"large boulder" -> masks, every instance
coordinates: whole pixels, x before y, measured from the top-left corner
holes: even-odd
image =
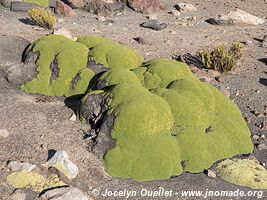
[[[160,0],[128,0],[129,5],[136,11],[146,14],[152,13],[156,13],[156,12],[160,11]]]

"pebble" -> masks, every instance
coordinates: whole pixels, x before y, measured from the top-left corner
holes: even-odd
[[[74,114],[73,113],[69,119],[70,121],[75,122],[77,120],[77,116]]]
[[[166,23],[162,23],[157,20],[150,20],[146,22],[145,22],[140,25],[141,27],[148,28],[158,31],[162,30],[166,28],[167,28],[167,24]]]
[[[197,11],[197,8],[193,5],[191,3],[183,2],[179,2],[178,4],[174,6],[176,9],[182,13],[194,12]]]
[[[134,38],[135,41],[142,45],[144,45],[148,44],[148,41],[142,37],[138,37]]]
[[[1,137],[6,138],[10,135],[9,131],[8,131],[4,129],[0,129],[0,139]]]
[[[262,42],[262,47],[267,47],[267,35],[264,35]]]
[[[181,12],[177,10],[173,10],[169,12],[175,16],[180,16],[181,14]]]
[[[63,28],[61,28],[53,30],[53,34],[56,35],[62,35],[72,40],[74,39],[74,38],[71,32]]]
[[[217,174],[216,176],[216,173],[209,169],[207,172],[207,175],[212,178],[216,178]]]
[[[19,190],[17,190],[12,194],[10,196],[10,200],[25,200],[26,198],[26,194]]]
[[[61,188],[57,188],[50,190],[47,191],[40,196],[40,200],[89,200],[88,196],[82,191],[80,189],[73,187],[63,187]]]
[[[267,145],[265,144],[260,144],[260,146],[259,144],[257,148],[260,150],[267,150]]]
[[[79,171],[78,167],[69,159],[69,156],[66,151],[62,150],[58,150],[53,156],[52,158],[48,160],[48,164],[52,167],[56,167],[58,165],[64,169],[64,170],[65,171],[61,173],[63,173],[69,178],[73,179],[74,178],[76,177]],[[66,175],[64,172],[65,172],[67,173]]]
[[[24,170],[31,171],[36,168],[36,166],[31,164],[27,162],[13,161],[9,161],[7,165],[7,168],[12,172],[14,172]]]

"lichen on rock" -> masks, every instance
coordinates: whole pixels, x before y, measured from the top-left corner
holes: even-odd
[[[219,163],[217,167],[216,168],[218,177],[219,177],[228,182],[241,186],[249,187],[253,189],[267,189],[267,171],[264,167],[259,164],[258,164],[251,160],[245,159],[228,159]]]
[[[19,188],[28,188],[36,192],[41,192],[45,190],[46,189],[56,187],[65,186],[66,184],[59,180],[59,179],[56,175],[52,174],[47,177],[35,172],[31,172],[26,170],[22,170],[22,171],[13,172],[7,176],[7,183],[13,187],[18,189]]]
[[[249,153],[254,149],[250,137],[250,132],[237,106],[227,99],[215,88],[198,80],[183,63],[162,59],[156,59],[143,64],[140,68],[128,69],[111,69],[100,76],[97,81],[97,88],[102,90],[98,97],[100,100],[96,102],[91,96],[96,94],[90,93],[83,98],[81,109],[82,116],[85,109],[95,104],[100,106],[98,116],[107,116],[113,118],[112,123],[106,126],[104,121],[99,121],[96,131],[98,135],[106,135],[106,140],[115,142],[114,146],[108,149],[102,146],[106,152],[103,156],[104,164],[108,173],[113,176],[133,179],[139,181],[147,181],[159,179],[166,179],[172,176],[177,176],[184,172],[197,173],[209,168],[212,164],[219,160],[232,157],[236,155]],[[109,108],[101,113],[101,106],[100,102]],[[85,119],[94,123],[95,119],[91,120],[88,114]],[[102,126],[108,127],[104,132],[100,131]],[[99,149],[98,140],[96,145]]]

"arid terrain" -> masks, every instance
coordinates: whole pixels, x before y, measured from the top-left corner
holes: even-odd
[[[228,44],[234,41],[239,41],[245,44],[244,54],[236,69],[221,76],[221,81],[212,80],[211,84],[230,92],[230,99],[237,104],[246,120],[251,131],[255,149],[254,153],[250,156],[257,160],[267,168],[267,149],[257,149],[258,144],[267,144],[267,91],[267,48],[262,45],[263,36],[267,34],[267,22],[260,25],[226,26],[218,26],[209,24],[205,20],[224,14],[236,8],[241,9],[249,13],[267,20],[267,2],[263,0],[224,0],[220,1],[214,0],[189,0],[196,7],[198,11],[178,16],[169,13],[178,1],[172,0],[163,0],[165,8],[160,12],[151,16],[167,24],[167,28],[159,31],[144,28],[139,25],[148,20],[146,14],[139,14],[128,7],[123,15],[106,17],[103,21],[97,19],[95,15],[76,9],[77,17],[65,17],[57,16],[57,19],[63,19],[56,23],[56,28],[63,28],[71,32],[73,36],[94,35],[108,38],[132,48],[139,52],[146,60],[159,57],[170,58],[176,58],[187,53],[194,53],[205,47],[210,47],[224,43]],[[12,86],[6,81],[4,75],[0,70],[0,129],[8,130],[9,136],[4,138],[0,137],[0,200],[8,200],[14,189],[7,184],[6,177],[9,173],[5,168],[6,162],[12,160],[28,162],[32,164],[39,164],[47,161],[49,150],[65,150],[70,155],[70,160],[79,167],[79,175],[73,180],[71,184],[87,193],[93,199],[125,199],[117,197],[94,197],[91,193],[94,188],[102,192],[107,189],[112,191],[125,189],[139,191],[143,188],[150,190],[157,190],[161,188],[179,193],[170,197],[132,197],[132,199],[202,199],[202,197],[182,197],[179,192],[188,190],[233,191],[237,189],[247,191],[251,189],[234,185],[217,178],[208,177],[205,173],[195,174],[186,174],[166,180],[140,183],[133,181],[108,176],[99,160],[88,149],[89,140],[83,139],[89,128],[78,120],[71,122],[69,118],[75,113],[64,98],[46,98],[39,95],[33,95],[24,93],[17,88]],[[23,23],[21,19],[27,18],[27,13],[21,12],[12,12],[0,5],[0,35],[19,36],[32,42],[40,37],[52,32],[36,26]],[[207,197],[207,199],[225,200],[230,199],[250,200],[258,198],[254,197]],[[28,190],[22,190],[26,195],[26,200],[37,200],[39,194]],[[144,44],[140,44],[134,38],[141,37],[145,40]],[[263,199],[267,199],[267,190],[265,192]],[[258,140],[259,136],[262,140]]]

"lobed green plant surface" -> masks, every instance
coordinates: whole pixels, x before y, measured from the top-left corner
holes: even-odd
[[[70,96],[80,94],[85,94],[82,103],[89,102],[85,100],[92,95],[99,94],[108,101],[108,112],[104,114],[114,117],[110,132],[112,138],[116,143],[115,147],[108,150],[105,154],[103,160],[106,169],[109,174],[116,177],[129,178],[139,181],[146,181],[169,178],[173,176],[177,176],[184,172],[199,173],[208,168],[217,161],[240,154],[246,154],[252,152],[253,146],[250,136],[250,132],[237,106],[212,86],[198,80],[191,72],[185,64],[175,61],[164,59],[156,59],[143,63],[142,57],[127,47],[116,44],[109,40],[90,36],[80,38],[75,42],[62,36],[50,35],[40,38],[29,47],[28,52],[39,54],[36,64],[38,75],[20,88],[26,92],[42,94],[50,96]],[[96,75],[88,66],[88,60],[104,66],[108,70]],[[94,87],[100,82],[104,83],[100,88]]]
[[[184,172],[197,173],[209,168],[212,164],[219,160],[241,154],[250,153],[253,149],[253,145],[250,138],[250,132],[237,106],[228,99],[215,88],[205,83],[200,82],[188,69],[183,63],[162,59],[156,59],[143,64],[140,68],[132,70],[117,70],[112,69],[102,75],[99,79],[106,80],[107,86],[102,94],[110,100],[108,114],[114,116],[114,122],[111,134],[112,138],[116,141],[116,147],[112,149],[108,150],[104,158],[104,164],[108,173],[113,176],[133,179],[139,181],[147,181],[159,179],[166,179],[172,176],[177,176]]]
[[[40,7],[44,7],[44,8],[49,6],[49,0],[23,0],[23,2],[28,3],[34,4],[40,6]]]
[[[219,163],[217,167],[216,168],[218,176],[224,180],[237,185],[242,186],[249,187],[253,189],[267,189],[267,171],[264,167],[259,164],[258,164],[251,160],[245,159],[228,159]]]

